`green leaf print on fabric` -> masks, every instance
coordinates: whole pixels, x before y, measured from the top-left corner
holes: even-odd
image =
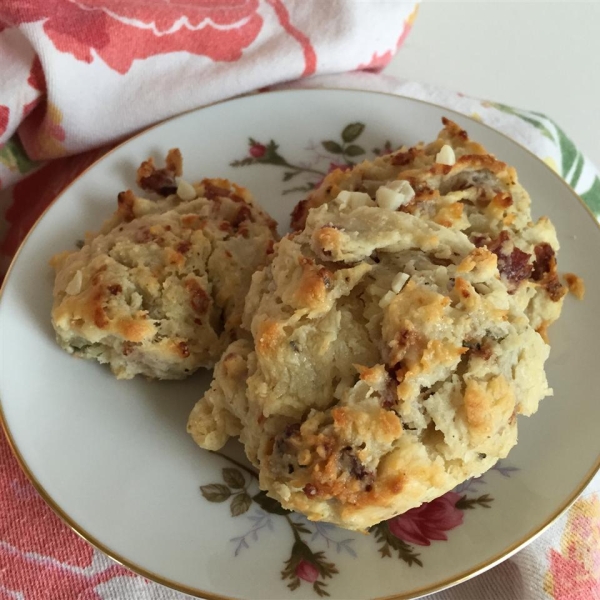
[[[579,152],[573,143],[566,135],[563,130],[559,128],[555,123],[554,125],[558,135],[558,140],[561,156],[561,175],[573,186],[572,182],[567,179],[567,177],[580,154]]]
[[[530,124],[540,131],[544,136],[553,141],[554,141],[554,137],[551,132],[540,119],[536,119],[530,115],[535,115],[539,117],[545,118],[545,116],[537,113],[522,111],[513,107],[499,103],[491,102],[486,102],[486,105],[491,106],[501,111],[515,116]]]
[[[596,216],[600,216],[600,178],[596,176],[591,187],[585,192],[580,195],[582,199]]]
[[[574,190],[577,187],[585,166],[585,158],[572,141],[560,127],[553,121],[544,115],[538,112],[521,110],[503,104],[491,102],[485,102],[485,106],[490,106],[508,114],[513,115],[528,123],[537,129],[546,137],[555,143],[560,154],[560,174]],[[596,201],[595,208],[591,208],[597,213],[600,209],[600,202]],[[595,185],[589,190],[592,191]]]
[[[30,159],[27,155],[19,139],[15,135],[4,144],[4,145],[0,147],[0,163],[4,164],[11,171],[17,171],[22,174],[27,173],[37,167],[38,163]]]
[[[577,186],[583,170],[585,162],[583,155],[579,152],[574,168],[571,178],[570,185],[575,189]]]

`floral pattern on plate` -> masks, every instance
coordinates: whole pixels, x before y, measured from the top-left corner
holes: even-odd
[[[230,165],[234,167],[240,167],[252,165],[275,165],[286,169],[283,174],[283,182],[303,180],[305,181],[282,191],[284,195],[296,192],[303,192],[307,193],[316,188],[327,174],[337,169],[347,170],[359,162],[367,158],[367,152],[364,147],[357,143],[358,139],[365,130],[365,124],[360,122],[354,122],[348,124],[342,129],[339,140],[328,139],[322,140],[318,143],[310,143],[305,149],[311,157],[309,161],[296,164],[290,162],[279,152],[279,145],[273,139],[266,143],[260,142],[251,137],[248,140],[248,155],[243,158],[232,161]],[[380,147],[372,148],[371,152],[375,155],[382,155],[390,153],[400,145],[393,146],[391,142],[387,139]]]
[[[304,516],[287,510],[258,487],[258,474],[233,458],[216,452],[234,466],[222,468],[222,481],[200,486],[204,499],[214,503],[228,503],[231,517],[247,516],[250,526],[244,533],[229,540],[235,545],[234,556],[251,547],[263,534],[274,531],[273,520],[277,518],[286,521],[293,535],[293,542],[290,553],[281,570],[281,577],[292,591],[297,589],[304,583],[310,584],[319,596],[329,596],[326,580],[332,578],[339,573],[337,566],[328,556],[326,552],[345,553],[356,558],[357,554],[353,547],[356,533],[343,530],[327,523],[308,521]],[[486,484],[485,475],[467,481],[440,497],[372,527],[369,532],[382,558],[391,558],[395,556],[409,566],[424,566],[420,552],[415,551],[415,546],[428,547],[433,542],[448,540],[447,532],[463,524],[465,511],[477,508],[491,508],[494,498],[487,493],[480,493],[480,487]],[[500,461],[487,474],[494,471],[508,478],[517,468]],[[325,549],[315,550],[320,546]]]

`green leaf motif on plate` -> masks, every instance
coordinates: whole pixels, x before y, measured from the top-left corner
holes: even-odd
[[[329,152],[335,154],[341,154],[343,151],[342,146],[336,142],[332,140],[326,140],[321,142],[322,146]]]
[[[300,173],[300,171],[294,171],[296,172],[288,171],[286,172],[285,172],[283,177],[283,181],[286,182],[292,179],[292,178]]]
[[[348,156],[352,156],[350,157],[357,156],[363,154],[365,154],[365,150],[360,146],[355,144],[350,144],[345,150],[345,154]]]
[[[460,510],[464,510],[473,509],[479,506],[486,508],[491,508],[490,503],[494,500],[489,494],[485,494],[478,497],[468,498],[465,494],[456,502],[455,507]]]
[[[245,492],[241,492],[234,497],[231,503],[230,508],[231,516],[236,517],[245,513],[248,511],[252,503],[252,498]]]
[[[363,123],[357,122],[349,124],[343,129],[342,134],[342,138],[345,143],[350,143],[354,141],[361,135],[364,130],[365,126]]]
[[[245,479],[241,471],[235,468],[223,468],[222,473],[223,479],[228,486],[234,489],[239,489],[244,488],[245,484]]]
[[[235,160],[230,163],[230,165],[234,167],[247,166],[255,163],[256,161],[257,160],[251,157],[246,157],[244,158],[239,160]]]
[[[399,558],[409,566],[416,564],[422,568],[423,564],[419,557],[420,555],[414,552],[414,549],[408,544],[391,533],[387,522],[383,522],[376,525],[369,530],[374,536],[377,543],[380,544],[379,551],[382,557],[392,558],[392,551],[396,551]]]
[[[215,484],[202,485],[200,488],[202,494],[205,499],[211,502],[223,502],[227,500],[231,495],[231,491],[226,485],[220,484]]]

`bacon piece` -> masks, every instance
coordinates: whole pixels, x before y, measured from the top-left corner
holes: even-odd
[[[560,282],[558,278],[556,258],[553,248],[547,243],[542,243],[535,246],[534,250],[536,259],[533,264],[532,280],[540,283],[546,290],[551,300],[555,302],[559,301],[566,294],[566,289]]]
[[[531,255],[514,246],[508,254],[503,247],[510,239],[508,232],[504,229],[498,237],[487,244],[488,249],[496,255],[498,259],[498,269],[501,275],[513,285],[513,292],[518,286],[520,282],[527,279],[532,275],[533,267],[530,261]]]

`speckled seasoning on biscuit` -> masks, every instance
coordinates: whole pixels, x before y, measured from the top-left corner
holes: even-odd
[[[71,354],[108,363],[117,377],[127,379],[139,374],[158,379],[178,379],[186,377],[200,367],[213,367],[224,348],[241,334],[240,326],[244,301],[253,272],[265,264],[276,240],[275,223],[254,201],[248,191],[224,179],[205,179],[193,185],[181,180],[181,155],[177,149],[168,153],[165,168],[158,169],[150,159],[138,169],[138,183],[142,189],[156,193],[154,199],[144,198],[129,190],[119,194],[117,211],[104,225],[98,234],[90,235],[80,250],[62,253],[51,260],[56,272],[52,320],[58,343]]]
[[[550,392],[543,367],[550,350],[544,338],[547,326],[559,316],[564,289],[556,277],[556,234],[548,218],[531,223],[529,196],[518,183],[515,171],[489,154],[454,123],[447,121],[437,142],[408,149],[330,175],[294,214],[297,231],[278,242],[267,267],[254,274],[245,307],[243,325],[252,335],[232,342],[217,365],[211,388],[197,404],[189,417],[188,430],[199,445],[215,451],[234,435],[244,444],[247,456],[258,469],[261,487],[288,509],[300,511],[313,520],[324,520],[358,531],[442,495],[466,479],[482,474],[517,443],[517,415],[531,415]]]

